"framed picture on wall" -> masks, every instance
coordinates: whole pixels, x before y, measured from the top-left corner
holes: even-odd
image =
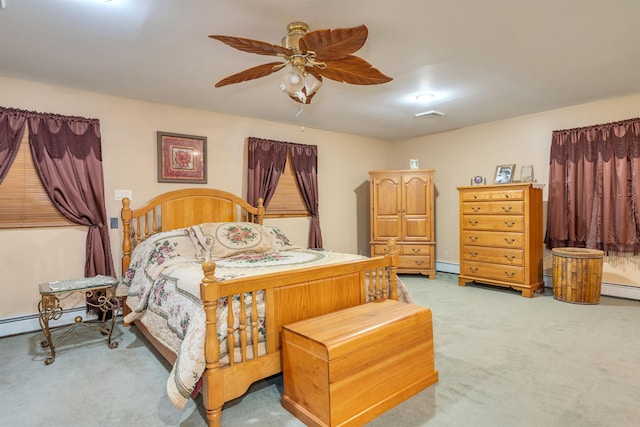
[[[203,136],[196,136],[157,131],[157,140],[158,182],[201,183],[207,183],[207,159],[206,148],[207,138]]]
[[[507,164],[501,165],[496,166],[495,180],[495,184],[507,184],[512,183],[514,170],[515,170],[515,164]]]

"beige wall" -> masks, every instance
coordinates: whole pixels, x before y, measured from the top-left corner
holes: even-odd
[[[0,77],[0,105],[43,112],[99,118],[101,123],[107,213],[108,217],[119,217],[120,202],[114,200],[114,189],[132,189],[134,208],[159,192],[186,187],[180,184],[158,184],[156,178],[156,130],[208,136],[208,186],[223,189],[239,195],[246,195],[246,137],[254,136],[319,146],[320,215],[325,248],[337,251],[368,254],[368,171],[376,169],[407,169],[411,158],[419,159],[421,168],[436,168],[436,261],[458,264],[458,203],[456,186],[467,185],[474,174],[481,174],[491,180],[496,164],[516,163],[519,177],[519,166],[533,163],[537,180],[544,183],[548,174],[548,152],[552,130],[595,124],[640,116],[640,94],[481,125],[442,134],[391,143],[380,140],[306,128],[302,133],[297,125],[289,125],[98,94]],[[85,231],[82,227],[60,229],[0,230],[0,267],[3,273],[3,297],[0,301],[0,319],[36,313],[38,298],[37,285],[42,282],[83,276]],[[615,283],[640,283],[638,262],[604,265]],[[282,226],[297,244],[306,246],[308,223],[306,219],[270,221]],[[119,230],[111,230],[112,248],[115,266],[119,269],[121,240]]]
[[[436,195],[436,261],[459,264],[458,186],[470,185],[470,179],[476,175],[486,176],[488,183],[493,183],[496,165],[516,163],[515,180],[520,179],[520,165],[533,164],[536,181],[547,183],[551,134],[553,130],[572,128],[640,117],[640,94],[586,104],[464,128],[449,132],[397,142],[389,154],[393,161],[392,168],[407,168],[411,159],[418,159],[420,167],[436,169],[435,179]],[[627,260],[605,259],[603,280],[615,283],[640,285],[640,260],[636,257]],[[544,188],[543,195],[545,210],[545,230],[546,226],[546,206],[548,198],[548,187]],[[545,269],[550,268],[552,259],[549,252],[545,259]]]
[[[101,125],[107,216],[119,217],[120,203],[114,200],[114,189],[130,189],[134,192],[132,206],[137,206],[158,193],[189,186],[180,184],[156,183],[156,130],[206,136],[208,140],[208,187],[219,188],[242,196],[246,195],[246,138],[252,136],[319,146],[319,170],[320,216],[325,248],[343,252],[363,252],[359,230],[368,230],[368,224],[358,223],[360,205],[358,189],[368,180],[368,169],[386,167],[386,141],[306,128],[303,133],[297,125],[288,125],[92,93],[0,77],[0,106],[100,119]],[[0,230],[0,267],[3,273],[3,297],[0,301],[0,318],[31,314],[37,312],[38,284],[46,281],[83,277],[85,230],[79,227],[71,229],[46,229]],[[307,245],[308,219],[277,221],[296,243],[303,246]],[[119,270],[121,251],[119,229],[110,232],[115,267]]]

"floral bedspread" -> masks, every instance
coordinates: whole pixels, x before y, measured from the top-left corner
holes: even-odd
[[[196,237],[190,228],[160,233],[152,236],[134,249],[129,268],[123,276],[123,284],[127,289],[127,305],[133,311],[124,319],[128,323],[138,318],[158,340],[178,355],[167,382],[167,392],[175,407],[184,408],[205,368],[204,347],[206,333],[204,309],[199,296],[201,280],[203,276],[201,262],[210,248],[202,247],[202,235]],[[285,250],[280,246],[263,252],[243,252],[224,258],[216,259],[215,275],[220,280],[249,276],[284,270],[362,259],[359,255],[335,253],[327,251],[309,250],[292,247]],[[221,361],[226,360],[235,353],[226,348],[228,301],[222,297],[218,304],[218,338],[221,342]],[[259,341],[264,342],[264,296],[259,291],[255,302],[250,294],[243,295],[248,317],[253,304],[257,304],[259,316]],[[233,312],[237,315],[240,311],[240,295],[232,301]]]

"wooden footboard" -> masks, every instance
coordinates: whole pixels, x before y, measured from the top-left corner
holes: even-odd
[[[243,395],[253,382],[281,372],[281,342],[282,326],[300,320],[362,304],[368,301],[382,301],[389,298],[398,300],[396,275],[398,258],[395,242],[391,241],[387,256],[327,266],[323,266],[246,278],[217,281],[214,275],[215,262],[211,260],[203,263],[204,277],[201,287],[201,295],[206,313],[207,335],[205,352],[206,368],[203,378],[203,393],[209,426],[220,426],[222,405],[226,402]],[[229,297],[250,292],[264,291],[266,307],[266,354],[261,356],[248,351],[257,352],[257,342],[247,342],[248,335],[257,340],[258,332],[257,313],[252,312],[248,319],[244,307],[244,298],[241,298],[239,344],[233,341],[234,320],[231,311],[228,322],[228,348],[238,347],[241,354],[241,362],[230,360],[228,365],[222,366],[219,359],[220,347],[217,337],[217,319],[218,300],[222,297]]]

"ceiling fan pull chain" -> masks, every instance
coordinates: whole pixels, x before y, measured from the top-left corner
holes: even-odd
[[[305,104],[300,104],[300,106],[298,112],[296,113],[296,117],[299,117],[301,125],[300,132],[304,132],[304,123],[303,119],[304,113],[304,109],[303,105]]]

